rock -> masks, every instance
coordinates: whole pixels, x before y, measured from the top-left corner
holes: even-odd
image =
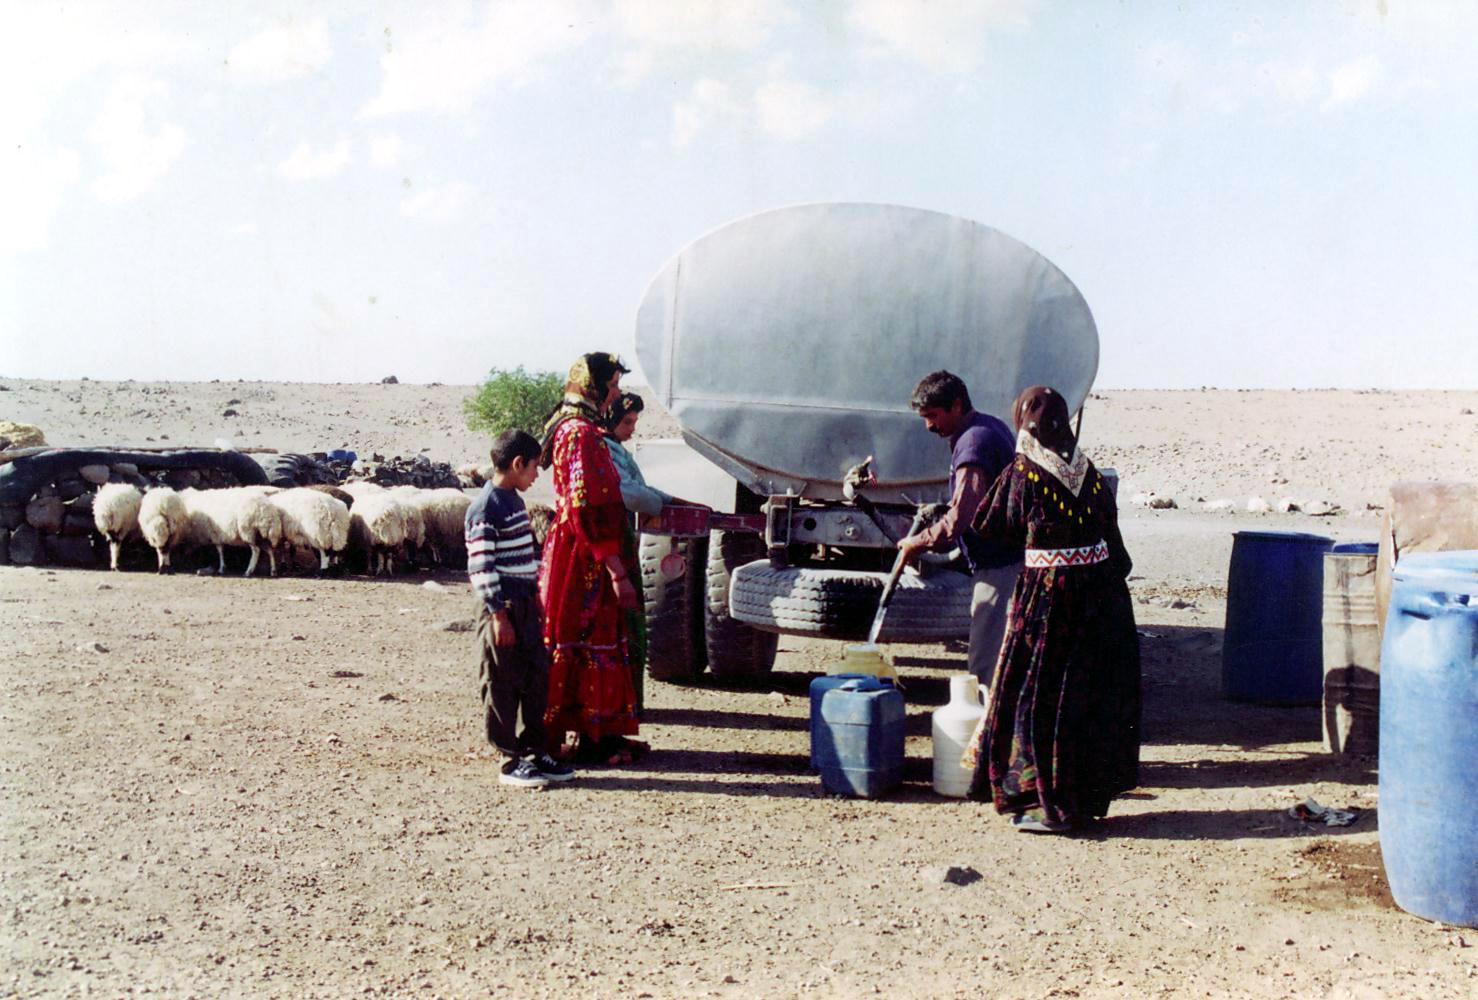
[[[10,561],[9,549],[10,547],[10,529],[6,528],[0,528],[0,565],[7,565]]]
[[[93,641],[76,647],[76,652],[87,653],[106,654],[110,650],[100,642]]]
[[[60,533],[64,536],[75,537],[82,537],[90,535],[94,531],[95,523],[90,512],[82,513],[69,511],[64,519]]]
[[[41,560],[42,554],[40,533],[28,524],[23,524],[11,531],[9,542],[9,559],[13,565],[37,565]]]
[[[1469,416],[1473,415],[1474,413],[1473,409],[1465,407],[1459,411],[1460,415]]]
[[[447,590],[447,588],[437,581],[429,580],[422,584],[423,588],[435,592],[443,592]]]
[[[1130,503],[1139,506],[1148,507],[1156,495],[1151,492],[1141,492],[1133,495],[1130,499]]]
[[[43,432],[37,426],[5,420],[0,420],[0,450],[4,450],[42,446],[46,444]]]
[[[222,412],[222,417],[234,417],[239,416],[238,411],[233,408],[228,407]]]
[[[98,561],[97,553],[93,547],[89,529],[87,534],[63,536],[59,535],[43,536],[43,550],[51,561],[67,565],[89,567],[96,565]]]
[[[1164,497],[1156,496],[1151,498],[1148,504],[1149,508],[1154,509],[1176,509],[1178,505],[1176,501],[1173,497]]]
[[[767,699],[771,704],[777,708],[782,708],[790,704],[784,692],[773,691],[767,695]]]
[[[924,868],[921,873],[921,879],[926,885],[942,886],[948,884],[963,886],[971,884],[982,879],[982,875],[974,869],[966,865],[951,865],[947,866],[929,866]]]
[[[177,490],[189,488],[197,488],[200,484],[200,475],[197,470],[189,469],[170,469],[164,475],[165,484]]]
[[[468,619],[455,619],[447,622],[439,626],[439,630],[456,633],[464,633],[473,631],[476,627],[475,621]]]
[[[1286,497],[1279,500],[1276,506],[1277,512],[1284,513],[1298,512],[1302,510],[1302,504],[1294,498]]]
[[[1235,507],[1235,502],[1229,499],[1216,499],[1218,500],[1209,501],[1202,504],[1202,510],[1209,512],[1227,512],[1232,511]]]
[[[114,589],[110,584],[104,583],[99,583],[96,588],[99,591],[105,591]]]
[[[90,492],[91,484],[79,477],[72,476],[57,480],[54,486],[55,494],[65,500],[70,500]]]
[[[66,511],[68,515],[92,516],[95,494],[85,493],[66,502]]]
[[[398,384],[398,378],[393,375],[389,375],[381,379],[381,384]]]
[[[195,575],[202,577],[207,577],[216,575],[217,570],[216,566],[208,566],[197,569]]]
[[[28,525],[42,532],[55,533],[61,529],[65,514],[65,504],[57,497],[38,497],[26,505],[25,512],[25,519]]]
[[[1272,508],[1268,501],[1264,498],[1260,496],[1255,496],[1248,499],[1245,509],[1248,513],[1261,514],[1270,512]]]
[[[1341,508],[1337,505],[1327,501],[1314,501],[1304,506],[1303,512],[1311,516],[1333,516],[1341,513]]]
[[[141,475],[137,464],[126,462],[118,462],[111,465],[112,472],[125,477],[131,477]]]
[[[94,485],[101,485],[106,483],[112,470],[105,464],[98,463],[81,466],[78,470],[79,477]]]
[[[378,701],[383,702],[392,702],[401,700],[393,693],[386,693],[379,696]]]
[[[8,504],[0,507],[0,528],[13,529],[25,523],[25,504]]]

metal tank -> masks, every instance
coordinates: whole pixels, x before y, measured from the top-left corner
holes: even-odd
[[[733,504],[713,504],[764,523],[764,535],[729,530],[677,539],[645,527],[641,550],[651,639],[649,668],[659,680],[691,680],[706,666],[725,681],[752,679],[769,672],[779,632],[858,640],[868,633],[898,540],[931,503],[945,502],[950,451],[909,407],[909,397],[922,375],[944,368],[965,379],[975,408],[1009,421],[1013,399],[1029,384],[1052,384],[1076,411],[1091,390],[1098,363],[1097,328],[1084,298],[1063,272],[1031,248],[989,226],[939,213],[893,205],[841,203],[786,207],[737,220],[700,237],[669,260],[649,285],[637,312],[634,348],[646,383],[682,426],[691,473],[664,480],[685,497],[719,470],[731,478]],[[893,593],[877,641],[936,641],[969,635],[970,580],[965,574],[937,565],[932,572],[904,576]],[[685,582],[661,575],[662,559],[681,554],[690,570]],[[848,482],[846,474],[871,457],[874,480]],[[663,456],[671,475],[675,455]]]
[[[1096,323],[1080,293],[1063,272],[1031,248],[989,226],[939,213],[889,204],[809,204],[770,211],[732,222],[696,240],[672,258],[653,279],[637,313],[635,347],[643,374],[660,401],[680,421],[689,444],[759,494],[841,500],[843,473],[870,455],[875,458],[876,500],[942,501],[949,461],[907,402],[919,377],[945,368],[965,379],[976,408],[1009,421],[1011,404],[1021,389],[1033,384],[1052,384],[1076,410],[1088,395],[1098,366]]]

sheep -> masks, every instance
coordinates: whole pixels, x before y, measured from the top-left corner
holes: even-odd
[[[405,504],[387,492],[381,491],[360,496],[350,511],[350,534],[356,548],[362,548],[366,555],[366,573],[372,575],[393,572],[393,551],[402,546],[406,539],[406,526],[407,512]]]
[[[397,487],[391,493],[402,496],[404,502],[412,503],[418,510],[424,526],[424,541],[434,564],[442,564],[453,554],[465,549],[465,515],[471,499],[461,490],[456,488],[420,489]]]
[[[407,562],[414,564],[418,555],[426,546],[428,531],[422,498],[426,491],[412,485],[399,485],[387,491],[405,507],[406,535],[405,545]]]
[[[355,499],[353,494],[333,485],[325,484],[311,484],[307,488],[324,493],[340,501],[347,507],[352,507]]]
[[[251,558],[243,576],[254,575],[262,549],[268,552],[271,576],[276,576],[275,546],[281,541],[283,531],[282,514],[270,501],[272,494],[263,494],[264,487],[239,487],[235,488],[202,491],[187,489],[180,494],[189,517],[189,539],[198,544],[215,546],[218,556],[218,573],[225,574],[224,546],[245,546],[251,548]]]
[[[157,487],[145,492],[140,503],[138,515],[138,526],[145,540],[155,549],[158,562],[158,573],[172,571],[170,556],[173,548],[186,538],[189,526],[189,515],[180,496],[174,489],[167,487]]]
[[[339,488],[357,499],[363,496],[387,492],[384,486],[365,480],[355,480],[342,483]]]
[[[282,520],[282,537],[287,544],[315,550],[319,556],[318,575],[329,567],[330,556],[342,552],[347,545],[350,525],[350,512],[348,506],[328,493],[311,487],[285,489],[268,497],[268,502],[278,509]]]
[[[137,529],[140,509],[143,493],[134,486],[124,483],[110,483],[100,487],[94,499],[92,508],[94,523],[98,531],[109,542],[111,570],[117,571],[122,540]]]

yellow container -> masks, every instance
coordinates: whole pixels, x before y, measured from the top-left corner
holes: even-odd
[[[861,674],[874,676],[894,682],[898,687],[898,675],[893,665],[881,652],[877,644],[863,644],[844,646],[844,655],[842,659],[833,663],[828,672],[830,674]]]

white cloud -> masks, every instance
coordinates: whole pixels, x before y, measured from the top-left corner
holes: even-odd
[[[674,127],[673,138],[674,144],[679,147],[686,147],[698,133],[725,121],[731,121],[743,115],[743,108],[726,83],[710,78],[704,78],[695,82],[687,98],[674,103],[673,116]]]
[[[227,231],[228,235],[237,236],[249,236],[256,235],[259,231],[259,227],[256,222],[249,221],[239,223],[230,227]]]
[[[302,143],[279,165],[279,173],[287,179],[299,181],[324,179],[337,175],[349,163],[352,156],[352,148],[349,140],[343,138],[331,150],[315,151],[306,143]]]
[[[614,28],[619,38],[632,47],[615,58],[617,78],[627,85],[651,75],[664,61],[685,58],[701,61],[721,52],[743,52],[757,49],[769,41],[778,27],[795,20],[795,15],[783,0],[688,0],[684,2],[655,2],[651,0],[617,0],[614,9]]]
[[[464,6],[453,14],[429,6],[423,24],[403,38],[395,34],[393,23],[387,30],[390,49],[381,58],[383,78],[379,93],[360,111],[365,117],[419,111],[459,115],[501,86],[516,87],[527,83],[545,60],[582,46],[594,29],[594,7],[571,0],[545,0],[537,3],[490,4],[475,13]]]
[[[48,244],[52,219],[66,192],[81,176],[78,152],[69,148],[40,149],[3,142],[0,146],[0,215],[5,221],[0,227],[0,257],[43,248]]]
[[[853,28],[878,43],[886,52],[915,61],[936,72],[968,73],[983,63],[988,36],[992,30],[1003,25],[1025,23],[1026,17],[1024,0],[857,0],[847,18]]]
[[[404,216],[439,222],[452,221],[460,217],[473,191],[466,184],[450,183],[424,190],[402,201],[400,209]]]
[[[1380,60],[1373,56],[1364,56],[1337,67],[1329,76],[1329,92],[1321,106],[1322,110],[1329,111],[1365,98],[1382,79],[1383,69]]]
[[[98,146],[106,171],[90,185],[94,194],[104,201],[117,201],[135,198],[151,189],[168,171],[186,145],[185,132],[173,122],[160,122],[153,111],[166,101],[169,92],[162,82],[130,74],[122,78],[109,92],[87,136]]]
[[[248,81],[269,84],[280,83],[322,71],[328,64],[332,55],[327,24],[321,19],[300,21],[273,26],[236,45],[227,55],[227,64],[231,71]]]
[[[402,161],[408,152],[404,143],[396,134],[374,136],[370,140],[370,160],[377,167],[393,167]]]
[[[759,126],[767,132],[780,138],[792,140],[800,139],[816,131],[831,118],[834,110],[831,101],[815,88],[805,83],[786,79],[777,79],[760,86],[755,95],[755,105]]]

